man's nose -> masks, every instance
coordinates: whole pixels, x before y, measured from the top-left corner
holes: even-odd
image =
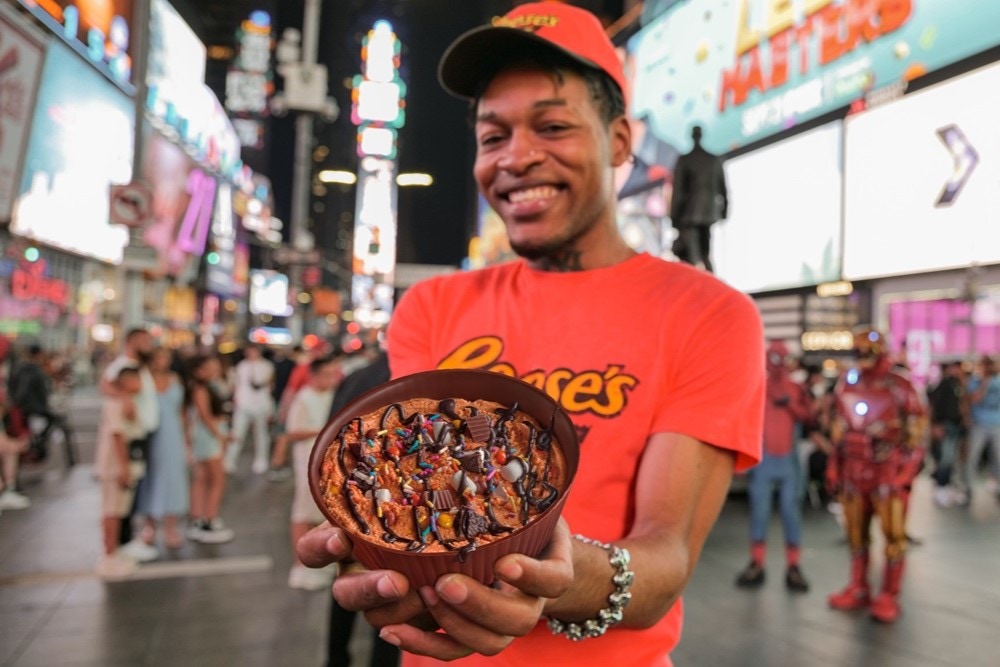
[[[534,142],[522,137],[513,137],[509,143],[502,158],[498,162],[499,167],[512,173],[524,173],[537,164],[541,163],[545,158],[545,152],[537,147]]]

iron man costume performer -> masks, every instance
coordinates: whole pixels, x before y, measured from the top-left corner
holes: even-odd
[[[898,599],[904,562],[906,497],[910,485],[920,469],[924,453],[923,444],[927,426],[925,410],[918,393],[907,378],[891,370],[884,338],[878,331],[867,328],[855,332],[853,348],[859,365],[845,373],[835,389],[836,415],[831,431],[834,448],[827,467],[827,482],[832,492],[839,492],[851,554],[851,579],[846,588],[829,596],[828,603],[833,609],[852,610],[870,607],[871,616],[882,622],[894,622],[900,614]],[[886,563],[881,592],[872,600],[868,582],[870,523],[876,513],[886,539]]]

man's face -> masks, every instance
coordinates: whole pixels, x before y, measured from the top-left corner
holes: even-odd
[[[338,375],[336,363],[327,363],[320,367],[312,376],[312,383],[314,388],[319,391],[328,391],[334,389],[337,383]]]
[[[582,251],[598,226],[614,223],[613,167],[622,164],[629,154],[629,129],[624,117],[614,120],[610,131],[593,106],[586,82],[577,75],[566,71],[562,84],[547,70],[520,68],[501,72],[492,80],[478,102],[475,129],[477,153],[473,174],[482,193],[504,221],[512,249],[528,259],[539,259],[573,247]]]
[[[153,344],[152,337],[147,333],[142,333],[134,336],[132,340],[133,352],[137,357],[147,360],[153,349]]]

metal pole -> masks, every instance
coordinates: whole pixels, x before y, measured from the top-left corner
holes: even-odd
[[[306,229],[309,212],[312,166],[312,154],[314,139],[314,117],[312,112],[300,111],[296,120],[296,139],[294,161],[290,236],[293,247],[298,250],[307,251],[312,249],[313,243]],[[301,57],[301,64],[310,65],[317,63],[320,8],[320,0],[305,0]],[[289,322],[289,327],[293,340],[300,341],[304,332],[304,325],[301,310],[302,306],[296,306]],[[302,287],[302,264],[294,263],[290,269],[290,286],[293,294],[297,295]]]
[[[136,90],[134,104],[135,117],[134,121],[132,177],[136,181],[141,169],[144,149],[145,103],[148,92],[146,81],[148,54],[150,14],[150,0],[136,0],[133,5],[134,19],[133,42],[133,66],[132,75]],[[122,317],[122,337],[129,329],[141,326],[144,321],[144,301],[143,296],[144,282],[142,273],[136,270],[131,270],[126,266],[124,270],[124,287]],[[142,245],[142,229],[133,227],[130,231],[129,246],[134,247]]]

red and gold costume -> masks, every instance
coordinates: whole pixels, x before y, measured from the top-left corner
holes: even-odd
[[[839,492],[851,554],[851,578],[846,588],[829,596],[829,605],[835,609],[851,610],[869,607],[872,616],[879,621],[894,622],[900,614],[898,602],[906,542],[905,519],[906,498],[911,484],[920,469],[924,453],[923,443],[926,432],[926,412],[919,394],[907,378],[891,370],[884,338],[878,331],[866,328],[855,333],[854,348],[859,365],[846,372],[836,387],[836,417],[831,431],[835,449],[828,462],[827,481],[833,492]],[[881,592],[872,599],[868,583],[868,568],[871,519],[877,515],[886,540],[886,562]]]

